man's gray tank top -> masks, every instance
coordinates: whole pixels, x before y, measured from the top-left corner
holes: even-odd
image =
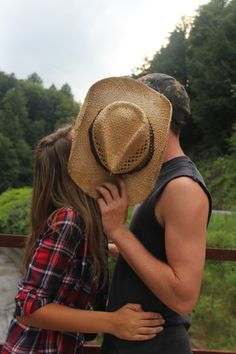
[[[165,236],[163,227],[157,221],[155,215],[155,204],[165,187],[171,180],[184,176],[191,178],[200,185],[208,197],[209,201],[209,220],[211,213],[211,198],[201,175],[193,162],[186,156],[180,156],[165,162],[162,167],[154,189],[141,205],[136,208],[130,225],[130,229],[137,238],[152,255],[163,262],[167,263],[167,259],[165,249]],[[177,327],[179,324],[188,329],[190,325],[189,316],[181,316],[169,308],[152,293],[121,256],[119,256],[115,269],[109,296],[108,311],[114,311],[128,303],[142,304],[143,311],[152,311],[160,313],[165,320],[165,330],[161,333],[164,333],[168,327]],[[105,335],[104,346],[103,353],[129,353],[129,352],[146,354],[152,351],[145,349],[147,342],[143,343],[139,342],[136,347],[134,342],[121,341],[110,335]],[[175,353],[189,353],[189,349],[184,349],[185,345],[190,345],[183,342],[183,348]],[[112,347],[114,344],[115,351],[107,351],[105,347]],[[159,353],[169,352],[162,349],[162,351],[153,351]],[[156,338],[160,337],[159,333]]]

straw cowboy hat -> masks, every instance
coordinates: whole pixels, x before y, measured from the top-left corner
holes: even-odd
[[[76,184],[87,194],[94,198],[98,198],[96,187],[105,182],[117,183],[116,176],[121,176],[126,185],[129,200],[129,204],[133,205],[143,200],[152,190],[162,164],[165,151],[172,112],[171,104],[166,97],[143,84],[133,79],[125,77],[111,77],[96,82],[89,90],[76,121],[72,138],[72,144],[68,167],[69,174]]]

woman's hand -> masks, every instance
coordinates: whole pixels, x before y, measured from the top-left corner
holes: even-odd
[[[29,316],[17,316],[17,320],[25,325],[44,329],[63,332],[86,333],[108,333],[125,340],[146,340],[152,338],[163,329],[161,326],[164,322],[159,314],[150,312],[143,312],[140,305],[134,304],[128,304],[116,311],[112,312],[96,311],[77,309],[58,304],[51,303],[41,307],[35,311]]]
[[[98,187],[97,188],[98,193],[102,196],[97,201],[100,209],[103,227],[104,232],[107,236],[109,238],[113,240],[118,235],[126,228],[125,224],[127,215],[128,203],[128,198],[126,189],[125,185],[123,181],[119,179],[119,184],[120,190],[114,185],[110,183],[105,183]]]
[[[152,312],[144,312],[139,304],[127,304],[118,310],[113,312],[114,316],[114,329],[112,330],[112,334],[117,337],[124,340],[137,341],[141,341],[151,339],[155,337],[157,333],[159,333],[163,330],[162,326],[165,322],[160,314]]]

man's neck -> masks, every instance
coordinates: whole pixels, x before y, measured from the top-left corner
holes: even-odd
[[[184,156],[185,154],[182,149],[180,145],[179,136],[176,135],[171,131],[170,130],[167,145],[167,147],[164,162],[165,162],[179,156]]]

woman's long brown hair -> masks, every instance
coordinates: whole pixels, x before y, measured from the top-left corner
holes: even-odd
[[[24,268],[27,269],[35,249],[40,229],[52,213],[58,209],[65,207],[74,207],[78,212],[85,224],[85,234],[88,241],[88,247],[92,260],[92,275],[96,276],[105,275],[107,278],[107,259],[104,247],[104,232],[103,234],[99,209],[96,201],[85,194],[73,181],[70,177],[67,171],[67,165],[70,153],[72,126],[58,129],[56,132],[47,136],[40,141],[36,149],[35,154],[33,178],[33,185],[31,211],[31,232],[26,244],[24,259]]]

